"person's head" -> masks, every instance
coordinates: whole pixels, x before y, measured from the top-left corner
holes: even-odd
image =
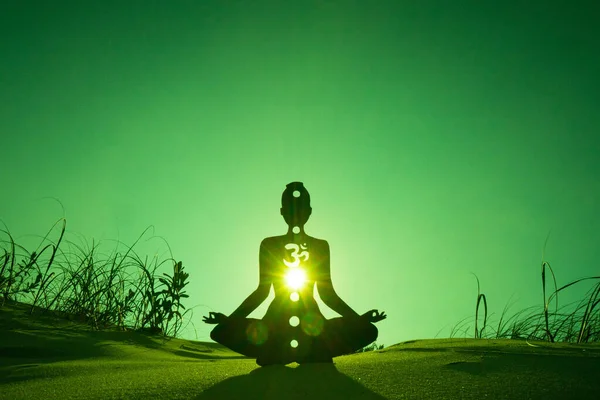
[[[282,206],[280,210],[281,214],[286,222],[290,226],[297,226],[302,227],[307,221],[311,215],[312,209],[310,206],[310,197],[309,193],[304,186],[302,182],[292,182],[287,185],[282,195]]]

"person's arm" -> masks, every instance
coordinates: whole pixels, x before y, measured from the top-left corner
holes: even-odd
[[[331,278],[330,269],[330,254],[328,242],[325,242],[322,250],[323,252],[323,257],[319,266],[319,271],[317,279],[317,287],[320,298],[328,307],[343,317],[359,317],[359,314],[355,311],[342,300],[334,290]]]
[[[268,271],[268,262],[266,259],[267,252],[264,248],[264,240],[261,244],[259,252],[259,283],[257,287],[242,303],[235,311],[233,311],[229,317],[236,317],[245,318],[257,308],[268,296],[272,282],[271,277]]]

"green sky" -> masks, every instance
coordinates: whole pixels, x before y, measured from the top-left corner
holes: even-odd
[[[208,340],[211,327],[200,322],[207,311],[231,312],[255,287],[258,280],[258,251],[261,238],[285,233],[287,227],[279,214],[281,193],[289,181],[303,181],[311,194],[313,213],[305,231],[330,242],[333,280],[340,296],[360,314],[374,307],[387,312],[388,319],[378,324],[381,343],[449,335],[450,327],[475,311],[477,273],[492,312],[499,313],[510,299],[517,300],[513,311],[541,302],[540,264],[545,236],[552,230],[546,252],[561,285],[582,276],[599,275],[600,207],[600,83],[599,8],[591,2],[435,1],[117,1],[85,2],[7,0],[0,3],[0,168],[1,174],[0,217],[17,237],[43,234],[63,214],[57,203],[42,198],[57,197],[65,206],[69,233],[99,240],[119,239],[129,244],[151,223],[188,269],[198,340]],[[580,297],[590,287],[583,285],[572,299]],[[152,241],[151,246],[165,250],[160,241]]]

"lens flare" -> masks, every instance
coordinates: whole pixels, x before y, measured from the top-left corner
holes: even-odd
[[[306,281],[306,274],[304,270],[300,268],[290,268],[286,274],[285,278],[287,286],[295,290],[299,289],[303,286]]]
[[[267,341],[268,337],[268,328],[266,324],[261,321],[253,321],[246,327],[246,336],[249,342],[255,345],[261,345]]]
[[[309,312],[304,315],[301,321],[301,328],[307,335],[315,337],[320,335],[323,331],[325,322],[323,317],[317,313],[313,312]]]

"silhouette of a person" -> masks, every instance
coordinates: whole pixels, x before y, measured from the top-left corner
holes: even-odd
[[[260,245],[259,256],[259,282],[257,287],[230,316],[215,312],[211,312],[203,318],[204,322],[217,325],[211,332],[211,339],[239,353],[256,359],[259,365],[318,362],[332,362],[332,357],[352,353],[376,340],[379,330],[372,324],[386,318],[386,313],[372,310],[360,315],[345,303],[334,290],[330,274],[330,254],[328,242],[305,234],[304,226],[311,214],[310,195],[301,181],[288,184],[282,196],[281,214],[288,225],[288,232],[284,235],[265,238]],[[268,296],[272,285],[274,289],[275,297],[262,320],[247,318]],[[323,303],[342,316],[328,320],[323,317],[313,296],[315,283]]]

